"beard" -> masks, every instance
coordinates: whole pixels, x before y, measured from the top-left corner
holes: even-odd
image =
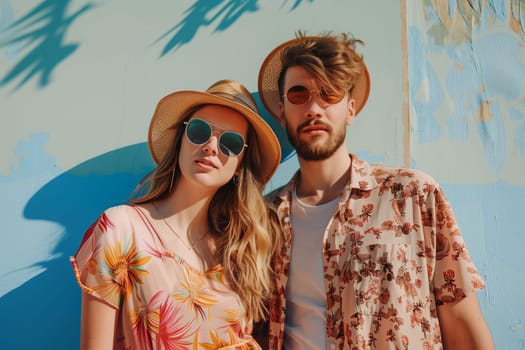
[[[334,134],[334,129],[330,126],[324,123],[317,121],[304,123],[298,126],[294,133],[286,124],[286,130],[289,141],[295,149],[299,157],[308,161],[321,161],[330,158],[341,146],[345,142],[346,134],[346,126],[340,127]],[[303,128],[312,125],[321,125],[325,127],[330,136],[327,142],[323,144],[318,144],[314,142],[309,142],[301,140],[298,136]]]

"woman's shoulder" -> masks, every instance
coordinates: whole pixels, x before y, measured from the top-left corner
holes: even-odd
[[[109,216],[116,217],[128,215],[133,212],[137,210],[135,205],[125,204],[121,204],[119,205],[113,206],[108,208],[104,210],[104,214],[108,215]]]
[[[135,205],[126,204],[122,204],[107,208],[100,216],[99,220],[106,220],[112,222],[114,226],[128,225],[140,219],[139,208]]]

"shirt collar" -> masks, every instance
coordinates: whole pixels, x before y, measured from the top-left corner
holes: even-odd
[[[369,191],[378,186],[376,179],[372,172],[373,170],[371,165],[367,162],[361,159],[354,154],[348,154],[351,158],[350,173],[351,173],[350,180],[345,187],[341,199],[341,203],[345,203],[349,198],[352,190],[365,191]],[[279,193],[280,202],[284,201],[291,202],[291,195],[297,181],[300,170],[298,170],[288,184]]]

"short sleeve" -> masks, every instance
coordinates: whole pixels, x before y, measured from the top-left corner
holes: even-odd
[[[127,211],[122,207],[115,207],[105,211],[87,230],[76,254],[70,258],[78,284],[86,292],[106,302],[115,308],[119,308],[124,298],[132,292],[133,284],[140,282],[142,275],[148,272],[142,267],[151,257],[142,257],[136,252],[134,238],[126,222]]]
[[[429,195],[427,202],[427,210],[431,219],[430,223],[435,234],[435,272],[433,282],[433,287],[437,305],[460,301],[469,294],[485,287],[483,280],[476,268],[470,256],[452,210],[451,206],[447,200],[445,194],[439,186],[435,186]]]

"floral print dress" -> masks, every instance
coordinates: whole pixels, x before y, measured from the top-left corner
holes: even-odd
[[[104,301],[118,310],[117,349],[261,349],[248,333],[250,325],[246,325],[244,309],[237,294],[225,283],[223,270],[220,264],[204,272],[189,265],[177,253],[172,235],[155,230],[138,206],[121,205],[106,210],[86,232],[77,252],[71,260],[77,280],[82,290]]]

